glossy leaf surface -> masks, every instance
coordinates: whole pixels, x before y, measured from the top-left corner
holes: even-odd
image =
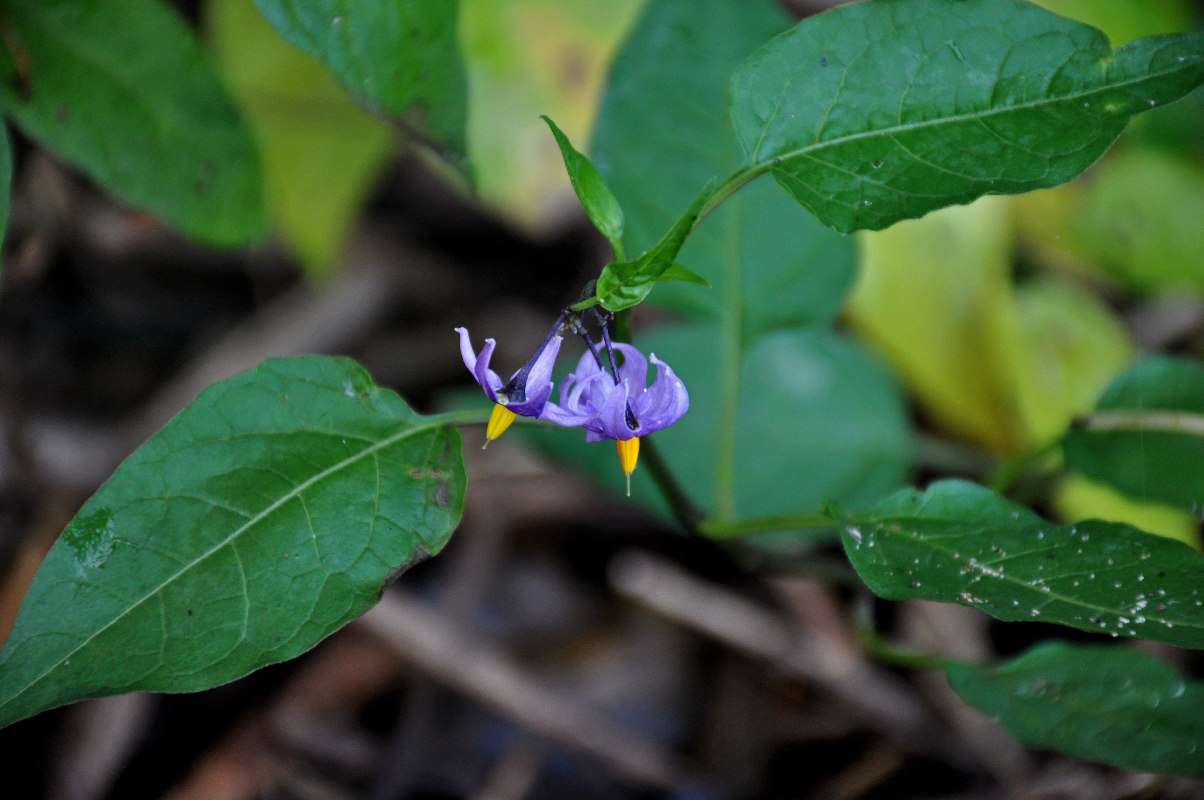
[[[451,0],[414,0],[402,3],[362,3],[351,0],[255,0],[262,13],[288,41],[321,60],[356,99],[376,114],[413,123],[441,145],[452,162],[464,157],[467,95],[465,74],[457,37],[458,2]]]
[[[1204,34],[1189,34],[1144,38],[1114,50],[1100,31],[1019,0],[907,0],[849,4],[808,18],[755,53],[732,78],[732,120],[753,169],[771,169],[775,178],[826,224],[840,231],[881,228],[944,206],[967,202],[986,193],[1021,193],[1062,183],[1080,174],[1108,148],[1134,114],[1177,99],[1204,82]]]
[[[1135,498],[1161,500],[1197,510],[1204,502],[1204,368],[1198,362],[1160,356],[1143,362],[1124,373],[1105,393],[1094,410],[1068,433],[1063,444],[1068,465],[1092,478],[1107,482]]]
[[[1054,643],[1044,644],[1011,661],[995,667],[953,663],[947,667],[947,679],[962,699],[1000,721],[1013,736],[1030,747],[1051,749],[1088,759],[1137,770],[1204,777],[1204,761],[1197,752],[1204,743],[1204,684],[1188,680],[1150,654],[1125,648]]]
[[[409,565],[443,548],[462,511],[465,479],[457,431],[415,414],[393,393],[375,386],[363,368],[344,358],[306,357],[272,361],[210,387],[123,463],[66,528],[39,570],[0,658],[0,725],[79,699],[142,690],[173,692],[200,690],[235,679],[259,667],[297,656],[374,604],[384,586]]]
[[[875,593],[890,600],[921,599],[968,604],[1004,621],[1028,620],[1055,623],[1104,634],[1150,639],[1185,647],[1204,648],[1204,558],[1184,544],[1118,524],[1090,520],[1070,526],[1057,526],[977,485],[948,479],[934,484],[925,492],[903,489],[870,513],[843,518],[842,542],[853,566]]]
[[[5,113],[29,136],[75,165],[121,199],[148,210],[192,236],[210,243],[236,245],[261,234],[264,226],[259,169],[251,137],[190,30],[175,12],[157,0],[115,0],[101,4],[59,0],[17,0],[5,3],[4,14],[11,27],[7,43],[19,53],[7,66],[18,71],[0,80],[0,99]]]

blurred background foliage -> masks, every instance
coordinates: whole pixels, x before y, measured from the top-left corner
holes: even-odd
[[[1107,383],[1142,354],[1169,344],[1133,321],[1144,308],[1199,302],[1204,206],[1204,100],[1196,95],[1138,118],[1111,152],[1078,181],[1029,195],[991,198],[846,239],[822,229],[765,180],[747,188],[690,239],[681,261],[713,283],[710,290],[688,285],[660,286],[638,316],[637,336],[677,367],[694,392],[691,416],[656,439],[698,507],[727,521],[815,509],[826,498],[865,507],[919,473],[978,472],[1006,483],[1034,464],[1056,474],[1055,444],[1075,417],[1088,411]],[[468,79],[468,161],[478,201],[490,212],[538,239],[578,212],[557,148],[538,116],[547,113],[583,152],[591,153],[627,208],[630,244],[642,249],[656,238],[708,177],[730,173],[741,158],[726,120],[726,77],[745,54],[789,20],[766,4],[753,4],[727,23],[725,41],[702,42],[702,32],[620,48],[633,30],[683,30],[722,7],[702,2],[675,29],[650,25],[640,0],[609,3],[463,0],[459,30]],[[223,77],[248,118],[264,161],[267,206],[277,233],[316,279],[336,265],[342,242],[385,165],[395,159],[401,134],[356,106],[315,60],[282,42],[247,0],[210,0],[204,15]],[[1101,514],[1196,543],[1194,516],[1119,495],[1075,475],[1063,475],[1033,498],[1065,521]],[[1193,27],[1193,4],[1184,0],[1043,0],[1042,6],[1101,28],[1116,43]],[[535,435],[618,487],[612,458],[556,435]],[[644,473],[636,482],[636,496],[655,507],[662,501]],[[631,97],[651,73],[665,76],[655,98]],[[730,255],[732,216],[740,214],[741,253]],[[909,403],[922,427],[918,437],[904,422]],[[699,143],[714,140],[720,149],[699,154]]]

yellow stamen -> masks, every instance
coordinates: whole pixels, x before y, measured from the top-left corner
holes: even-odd
[[[517,416],[515,412],[500,404],[495,404],[488,422],[486,433],[486,441],[482,449],[485,449],[490,442],[500,436],[511,424]]]
[[[639,437],[635,437],[625,440],[616,440],[617,448],[621,463],[622,468],[627,480],[627,496],[631,495],[631,476],[636,467],[639,453]]]

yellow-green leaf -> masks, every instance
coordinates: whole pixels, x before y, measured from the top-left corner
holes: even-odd
[[[208,24],[223,76],[250,124],[262,157],[269,214],[285,243],[312,274],[321,275],[334,267],[344,240],[367,192],[394,148],[395,135],[390,126],[366,113],[353,101],[320,62],[284,41],[262,17],[251,0],[213,0],[208,7]]]

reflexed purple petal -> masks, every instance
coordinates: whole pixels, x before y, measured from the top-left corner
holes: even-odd
[[[502,387],[503,383],[498,375],[487,368],[496,345],[494,338],[486,339],[485,344],[478,357],[473,351],[469,334],[466,328],[455,328],[460,336],[460,344],[461,354],[465,364],[473,374],[475,379],[492,401],[497,402],[496,391]]]
[[[633,346],[625,343],[616,343],[613,348],[622,353],[624,357],[623,363],[619,367],[620,378],[627,380],[631,391],[637,393],[646,386],[647,376],[647,361],[641,352]]]
[[[657,368],[657,377],[653,384],[641,396],[633,399],[633,409],[638,408],[648,419],[640,418],[642,436],[647,426],[648,433],[671,425],[683,416],[689,408],[689,398],[684,384],[667,364],[652,355],[651,360]]]

